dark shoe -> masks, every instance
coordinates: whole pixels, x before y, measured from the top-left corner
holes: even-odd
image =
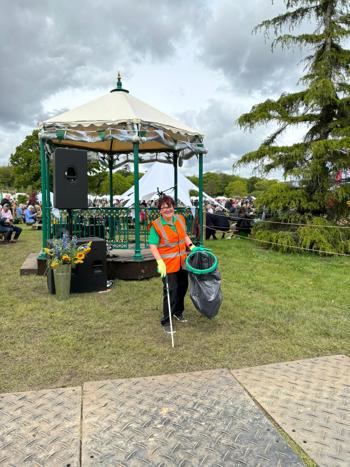
[[[165,324],[167,325],[162,325],[163,328],[166,334],[171,334],[171,331],[170,324]],[[173,334],[177,332],[175,330],[173,327]]]
[[[180,322],[185,323],[187,322],[187,320],[184,316],[183,313],[179,315],[173,315],[173,316],[176,320]]]

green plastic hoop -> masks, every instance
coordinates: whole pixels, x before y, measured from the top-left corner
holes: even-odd
[[[193,273],[198,275],[211,273],[212,272],[217,268],[218,260],[216,256],[209,250],[205,249],[201,250],[204,251],[213,258],[214,258],[214,262],[211,267],[202,270],[193,268],[189,263],[188,261],[190,257],[200,252],[191,252],[187,257],[185,261],[186,266],[187,270]]]

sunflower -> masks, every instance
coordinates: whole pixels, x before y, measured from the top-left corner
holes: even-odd
[[[90,246],[89,248],[88,246],[84,251],[85,254],[88,254],[91,250]]]
[[[74,264],[83,264],[83,260],[77,259],[75,259],[74,262]]]
[[[71,260],[70,256],[66,254],[65,253],[62,257],[62,261],[65,262],[70,262]]]
[[[85,253],[81,251],[82,252],[78,252],[76,255],[76,259],[80,260],[84,260],[85,256]]]
[[[51,262],[51,267],[52,269],[56,269],[58,267],[59,263],[57,260],[55,260]]]
[[[46,252],[46,254],[51,256],[52,254],[52,250],[51,250],[48,248],[44,248],[43,250],[45,254]]]

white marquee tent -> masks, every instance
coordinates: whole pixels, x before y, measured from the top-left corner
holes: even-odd
[[[173,168],[171,164],[158,163],[153,164],[145,174],[139,181],[139,197],[140,201],[147,201],[157,196],[158,192],[163,192],[167,195],[174,197],[174,179]],[[194,184],[182,174],[178,171],[178,187],[177,191],[178,195],[178,200],[188,207],[192,207],[190,196],[190,191],[194,190],[198,191],[198,187]],[[123,199],[127,199],[126,207],[132,206],[134,202],[134,187],[131,187],[119,197]],[[203,192],[203,196],[209,201],[215,204],[219,204],[212,198]]]

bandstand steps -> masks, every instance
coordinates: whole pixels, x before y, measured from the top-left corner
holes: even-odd
[[[34,274],[34,275],[38,274],[38,259],[37,261],[38,254],[36,253],[30,253],[26,258],[22,265],[20,269],[20,275],[29,275]]]

